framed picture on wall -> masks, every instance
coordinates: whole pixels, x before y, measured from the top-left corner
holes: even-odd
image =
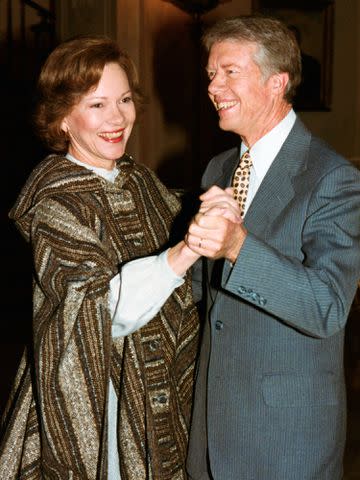
[[[328,0],[253,0],[253,12],[271,16],[284,21],[296,36],[301,50],[302,62],[302,81],[298,89],[294,102],[294,108],[298,111],[331,111],[332,83],[333,35],[334,0]]]

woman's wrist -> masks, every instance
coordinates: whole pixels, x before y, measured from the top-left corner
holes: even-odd
[[[176,245],[168,250],[167,260],[170,267],[178,276],[183,276],[186,272],[201,256],[195,253],[188,247],[183,240]]]

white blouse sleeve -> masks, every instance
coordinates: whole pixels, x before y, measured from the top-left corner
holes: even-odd
[[[174,290],[184,282],[184,278],[176,275],[169,265],[167,259],[167,250],[156,256],[151,256],[139,259],[126,263],[121,270],[110,282],[109,306],[112,319],[112,336],[116,337],[128,335],[141,327],[154,317]]]

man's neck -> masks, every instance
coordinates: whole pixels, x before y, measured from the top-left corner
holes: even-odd
[[[273,117],[270,116],[265,126],[261,126],[255,130],[257,131],[252,132],[248,135],[240,135],[242,141],[249,149],[259,140],[263,137],[280,123],[284,119],[291,109],[293,105],[286,103],[284,103],[281,108],[277,110]]]

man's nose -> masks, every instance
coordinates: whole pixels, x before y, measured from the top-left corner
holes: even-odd
[[[218,73],[216,73],[212,78],[208,86],[208,93],[211,95],[215,95],[222,89],[223,89],[225,84],[224,79],[222,75]]]

